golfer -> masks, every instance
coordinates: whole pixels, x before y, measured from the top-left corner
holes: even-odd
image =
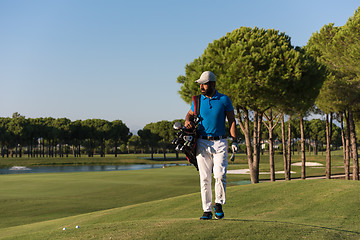
[[[197,141],[197,149],[196,153],[199,170],[202,204],[204,215],[199,219],[204,220],[212,219],[212,210],[214,209],[215,218],[220,219],[224,218],[224,213],[221,206],[225,204],[226,180],[228,148],[227,138],[225,134],[225,120],[228,120],[230,128],[230,134],[233,140],[232,150],[237,151],[238,146],[237,142],[236,125],[233,106],[231,101],[228,96],[220,93],[215,88],[216,84],[215,75],[209,71],[204,71],[196,82],[200,85],[201,94],[200,101],[200,110],[199,114],[200,122],[198,126],[198,131],[200,136]],[[189,129],[193,127],[194,111],[194,103],[187,114],[185,120],[185,127]],[[215,180],[215,205],[212,204],[212,172]]]

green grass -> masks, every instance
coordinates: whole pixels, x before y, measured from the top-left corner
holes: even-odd
[[[204,222],[197,220],[201,213],[198,194],[192,194],[161,200],[80,215],[56,220],[37,223],[0,230],[1,235],[5,238],[44,239],[165,239],[303,239],[358,239],[360,235],[360,230],[358,225],[359,217],[352,209],[359,204],[358,194],[354,197],[352,191],[359,191],[359,185],[337,180],[340,184],[324,180],[300,181],[288,183],[267,183],[237,187],[233,187],[228,190],[229,199],[228,203],[224,208],[226,215],[225,220]],[[323,196],[329,193],[335,199],[329,200]],[[309,189],[298,196],[295,191]],[[343,202],[350,197],[355,200]],[[67,227],[68,231],[62,231],[62,227]],[[80,225],[80,229],[75,229],[76,225]],[[336,190],[328,192],[329,188]]]
[[[306,153],[306,162],[316,162],[324,165],[321,167],[306,167],[306,177],[325,176],[325,157],[326,159],[325,153],[320,152],[318,155],[310,154]],[[331,170],[333,175],[340,174],[344,174],[343,161],[342,151],[333,151],[332,154],[332,163],[331,161],[332,168]],[[236,158],[234,163],[230,163],[228,168],[229,170],[236,169],[242,169],[249,168],[248,166],[247,159],[245,154],[237,154]],[[261,155],[260,166],[259,168],[260,172],[270,172],[269,167],[269,158],[268,154],[263,154],[265,155]],[[283,157],[282,155],[276,154],[275,157],[275,171],[284,171]],[[296,173],[291,174],[291,178],[301,178],[301,166],[291,166],[291,171]],[[295,153],[292,157],[292,163],[301,162],[301,154]],[[260,174],[260,181],[265,181],[270,179],[270,174]],[[276,174],[276,180],[284,179],[284,174]],[[249,179],[249,175],[243,175],[242,177],[245,181],[245,179]],[[352,159],[350,162],[350,171],[352,171]]]
[[[178,163],[189,163],[184,159],[184,155],[180,153],[180,160],[175,160],[175,154],[167,154],[167,159],[163,160],[163,154],[154,154],[154,160],[150,160],[150,154],[120,154],[116,158],[112,155],[106,155],[105,159],[98,156],[92,157],[83,156],[80,158],[76,158],[71,156],[62,158],[58,157],[54,158],[42,157],[29,158],[25,156],[21,158],[0,158],[0,168],[9,168],[13,166],[25,166],[30,167],[34,166],[55,165],[109,165],[134,164],[155,164]],[[306,176],[323,176],[325,175],[325,153],[319,151],[318,155],[311,155],[307,154],[306,159],[308,162],[312,161],[322,163],[324,166],[315,168],[309,166],[306,170]],[[342,151],[332,151],[332,174],[344,174]],[[245,154],[236,154],[235,162],[230,164],[228,169],[248,168],[247,158]],[[261,155],[260,166],[260,172],[269,172],[269,157],[266,153]],[[276,154],[275,157],[275,165],[276,171],[284,171],[282,155]],[[292,174],[292,178],[300,178],[301,174],[301,167],[292,166],[291,170],[297,173]],[[292,163],[301,161],[301,154],[295,153],[292,157]],[[260,180],[270,180],[270,174],[260,175]],[[276,179],[284,179],[284,174],[277,174]],[[242,180],[248,180],[250,176],[246,175],[239,178]]]
[[[225,219],[221,220],[203,221],[198,220],[202,213],[199,190],[198,175],[195,168],[188,166],[132,171],[77,173],[0,175],[0,239],[360,239],[360,182],[340,180],[297,180],[285,182],[263,183],[253,185],[231,186],[227,189],[227,203],[224,207]],[[239,180],[239,176],[228,175],[228,182]],[[77,224],[80,229],[74,229]],[[67,227],[66,232],[61,229]]]
[[[198,176],[195,168],[189,166],[187,167],[175,167],[164,169],[156,169],[133,171],[91,172],[69,173],[41,174],[20,174],[0,175],[0,228],[63,217],[118,207],[177,196],[198,191]]]

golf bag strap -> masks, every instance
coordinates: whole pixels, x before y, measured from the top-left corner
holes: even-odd
[[[193,96],[194,112],[194,113],[196,117],[199,117],[200,111],[200,99],[201,95],[195,95],[197,96]]]

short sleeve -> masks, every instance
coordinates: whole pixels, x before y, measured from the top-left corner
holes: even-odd
[[[224,98],[225,96],[225,111],[228,112],[233,111],[234,109],[231,101],[229,97],[225,95]]]

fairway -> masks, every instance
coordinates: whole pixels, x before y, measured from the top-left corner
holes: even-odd
[[[197,172],[192,166],[183,166],[160,169],[113,172],[9,175],[0,176],[0,212],[0,239],[240,239],[360,239],[360,215],[358,207],[360,203],[360,182],[337,180],[296,180],[287,182],[263,183],[253,185],[231,186],[227,189],[228,201],[224,208],[225,220],[200,221],[198,217],[202,216]],[[229,175],[229,181],[235,181],[237,176]],[[66,227],[66,231],[61,230]],[[77,224],[80,228],[76,229]]]
[[[0,221],[0,228],[5,227],[25,224],[64,217],[85,213],[129,205],[197,192],[198,190],[198,176],[194,167],[175,167],[164,169],[158,169],[131,171],[95,172],[71,173],[35,174],[28,174],[0,175]]]

